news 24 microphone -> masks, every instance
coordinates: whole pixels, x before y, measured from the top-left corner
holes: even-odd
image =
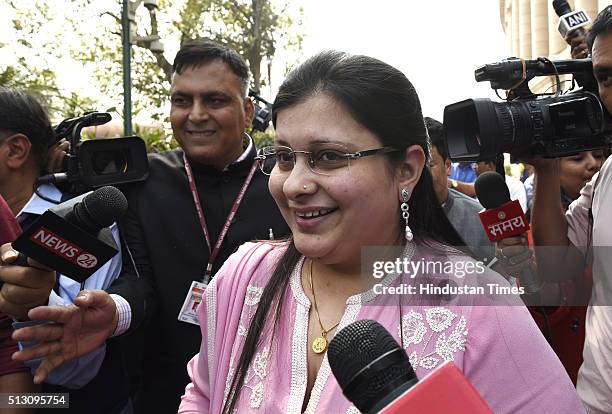
[[[492,242],[498,242],[506,238],[521,235],[531,228],[518,200],[510,200],[509,190],[504,178],[496,172],[485,172],[478,177],[474,185],[476,194],[479,201],[486,209],[478,213],[487,235]],[[519,276],[519,280],[527,293],[532,294],[540,290],[542,283],[537,276],[537,272],[533,265],[524,268]]]
[[[566,0],[553,0],[552,4],[555,11],[559,18],[559,24],[558,29],[562,37],[565,39],[568,33],[575,30],[582,31],[582,34],[586,36],[584,27],[590,23],[589,15],[585,11],[579,10],[572,11],[570,6]]]
[[[127,199],[116,187],[106,186],[91,192],[64,202],[46,211],[18,238],[12,244],[14,249],[48,267],[81,283],[119,252],[109,226],[123,215],[127,209]]]
[[[328,351],[328,358],[332,371],[345,395],[362,413],[398,414],[402,413],[455,414],[492,414],[490,408],[474,388],[452,363],[446,363],[419,382],[405,352],[386,329],[374,320],[359,320],[349,325],[337,333],[330,343]]]

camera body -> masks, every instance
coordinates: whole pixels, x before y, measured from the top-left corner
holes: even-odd
[[[253,98],[254,114],[252,122],[252,130],[257,131],[265,132],[268,127],[272,117],[272,104],[267,101],[260,96],[254,90],[249,90],[249,97]]]
[[[470,99],[446,106],[444,113],[444,124],[450,158],[454,161],[477,161],[490,159],[501,153],[510,153],[512,163],[535,157],[555,158],[570,155],[579,152],[612,146],[612,118],[600,101],[592,74],[592,64],[591,59],[551,61],[545,58],[527,61],[515,58],[510,58],[500,62],[482,66],[475,71],[476,81],[489,81],[493,89],[506,89],[509,97],[506,102],[494,102],[488,99]],[[560,74],[572,74],[583,88],[563,95],[536,95],[529,90],[527,82],[537,76],[555,75],[559,89],[559,78]]]
[[[100,187],[108,185],[117,185],[145,180],[149,173],[146,146],[143,140],[137,136],[105,139],[96,139],[81,141],[81,132],[84,127],[104,124],[111,120],[111,115],[104,112],[91,112],[80,117],[66,119],[54,128],[56,136],[50,147],[63,138],[67,138],[70,143],[70,149],[64,161],[64,172],[46,175],[39,177],[38,184],[50,183],[59,184],[66,183],[70,186],[68,193],[79,194]]]

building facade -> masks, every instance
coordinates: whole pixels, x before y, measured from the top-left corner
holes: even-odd
[[[502,26],[506,35],[507,50],[510,55],[526,59],[533,59],[541,56],[545,56],[551,59],[558,59],[569,58],[569,47],[561,36],[558,31],[559,18],[552,7],[552,0],[500,0],[500,15]],[[567,0],[573,10],[584,10],[592,20],[596,17],[597,13],[610,4],[610,0]]]
[[[534,59],[538,57],[547,57],[552,60],[559,59],[570,59],[570,48],[558,32],[559,18],[552,7],[552,0],[499,0],[501,23],[506,36],[506,48],[508,55],[525,59]],[[611,0],[567,0],[573,10],[582,10],[586,12],[592,21],[603,8],[610,4]],[[535,80],[530,84],[533,91],[541,92],[551,87],[551,79],[544,78]]]

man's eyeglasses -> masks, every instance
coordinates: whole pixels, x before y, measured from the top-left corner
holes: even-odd
[[[385,147],[350,153],[347,148],[340,144],[329,143],[318,146],[311,151],[306,151],[292,150],[291,148],[283,146],[272,146],[261,148],[258,152],[257,159],[262,172],[267,175],[271,175],[274,170],[279,173],[290,172],[296,164],[296,154],[300,153],[307,156],[307,164],[313,172],[323,175],[333,175],[335,171],[350,166],[351,161],[368,156],[401,151],[392,147]]]

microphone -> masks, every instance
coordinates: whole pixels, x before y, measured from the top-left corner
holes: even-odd
[[[478,177],[474,185],[478,201],[486,208],[478,214],[489,240],[493,242],[498,242],[503,239],[523,234],[531,228],[518,200],[511,200],[507,185],[503,177],[495,172],[485,172]],[[532,294],[538,292],[542,285],[533,266],[522,269],[519,279],[526,293]]]
[[[119,252],[117,245],[108,226],[115,222],[126,212],[128,205],[125,197],[116,187],[106,186],[62,203],[48,210],[43,214],[12,243],[13,247],[23,255],[30,257],[47,267],[59,272],[81,283]],[[27,262],[23,256],[18,264],[27,266]]]
[[[582,35],[587,36],[584,27],[590,23],[589,15],[585,11],[579,10],[572,11],[570,6],[566,0],[553,0],[552,4],[555,11],[559,18],[559,23],[558,30],[564,39],[569,32],[577,30],[581,32]]]
[[[339,331],[331,341],[327,352],[331,369],[346,397],[363,413],[397,414],[409,412],[435,414],[446,414],[450,412],[457,414],[492,414],[491,410],[475,389],[452,363],[445,363],[419,382],[405,352],[386,329],[374,320],[359,320]]]

